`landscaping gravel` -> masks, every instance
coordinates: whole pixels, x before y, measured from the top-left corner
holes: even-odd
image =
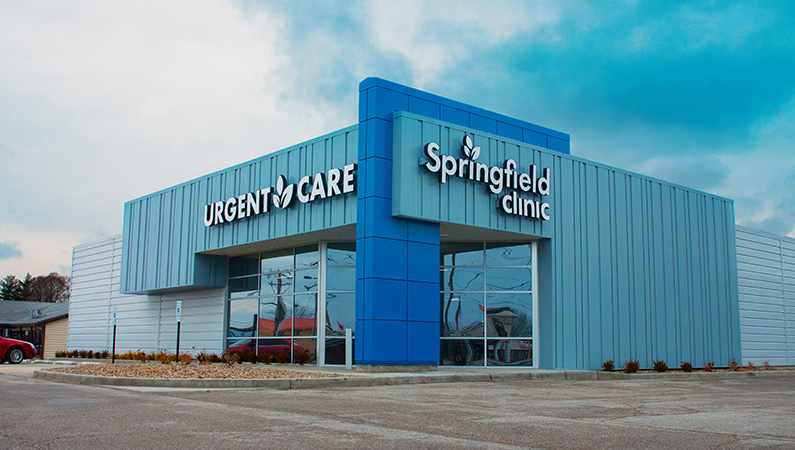
[[[50,369],[51,371],[84,375],[119,377],[150,378],[188,378],[211,379],[269,379],[326,378],[339,376],[333,374],[303,371],[269,366],[251,365],[201,364],[193,363],[189,365],[175,363],[169,364],[156,363],[134,364],[106,364],[83,364],[72,367]]]

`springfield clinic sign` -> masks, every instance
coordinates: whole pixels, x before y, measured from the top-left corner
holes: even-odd
[[[424,148],[424,153],[429,161],[423,165],[429,172],[438,173],[441,183],[446,183],[450,177],[466,179],[476,182],[486,183],[491,193],[500,194],[507,188],[513,191],[502,196],[498,206],[504,213],[544,220],[550,220],[549,210],[550,206],[548,202],[520,197],[519,192],[538,194],[542,196],[548,196],[550,192],[550,168],[544,168],[539,175],[536,165],[530,165],[527,172],[517,171],[517,163],[512,159],[505,160],[502,167],[492,166],[474,161],[480,156],[480,146],[475,147],[470,136],[464,136],[461,151],[464,158],[456,158],[452,156],[439,154],[440,146],[434,142],[427,143]]]
[[[339,168],[333,168],[324,173],[320,172],[311,176],[307,175],[303,177],[295,184],[288,183],[284,175],[279,175],[274,187],[268,187],[236,196],[229,197],[226,201],[218,201],[205,205],[203,219],[206,227],[233,221],[260,214],[269,212],[271,202],[276,208],[287,209],[295,197],[302,203],[310,203],[318,200],[354,192],[356,188],[356,176],[357,164],[352,163]]]

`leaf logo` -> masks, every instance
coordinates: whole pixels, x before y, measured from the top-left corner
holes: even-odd
[[[477,159],[479,157],[481,149],[480,146],[473,147],[473,142],[470,136],[465,135],[463,139],[462,152],[468,159],[473,160]]]
[[[285,177],[283,175],[279,175],[275,188],[275,192],[272,197],[273,204],[277,207],[283,209],[287,208],[290,204],[294,196],[294,190],[295,186],[292,184],[287,184]]]

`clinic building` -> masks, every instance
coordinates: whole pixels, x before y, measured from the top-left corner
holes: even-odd
[[[697,366],[713,360],[718,366],[742,360],[740,299],[733,200],[572,156],[567,134],[380,79],[368,78],[360,84],[358,124],[125,203],[122,236],[75,247],[68,340],[70,349],[110,349],[111,320],[117,323],[117,351],[175,349],[177,302],[181,305],[181,351],[307,354],[318,365],[344,364],[348,353],[356,366],[523,366],[541,368],[598,369],[605,360],[639,359],[643,368],[660,358],[673,367],[686,360]]]

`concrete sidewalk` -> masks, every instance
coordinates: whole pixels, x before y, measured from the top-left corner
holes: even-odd
[[[626,374],[619,372],[552,370],[517,368],[494,368],[488,369],[453,367],[440,367],[437,371],[381,373],[361,373],[351,369],[310,366],[280,366],[278,368],[303,372],[317,372],[334,375],[329,378],[244,379],[195,379],[173,378],[123,378],[62,373],[45,370],[53,366],[39,361],[10,368],[4,365],[0,369],[0,373],[12,373],[44,380],[72,384],[164,388],[233,388],[296,389],[335,388],[420,384],[474,382],[543,381],[665,380],[670,381],[700,381],[743,378],[748,377],[795,377],[795,370],[764,370],[744,372],[678,372]]]

